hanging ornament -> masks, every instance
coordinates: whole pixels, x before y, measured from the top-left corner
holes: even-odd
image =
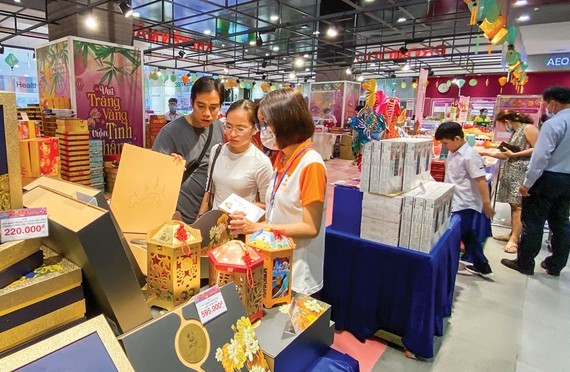
[[[480,34],[478,33],[476,38],[476,42],[475,46],[474,53],[477,54],[479,53],[480,39]]]
[[[496,21],[499,16],[499,9],[496,0],[486,0],[486,2],[483,17],[491,22],[492,22]]]
[[[469,9],[471,13],[470,22],[469,24],[471,25],[475,25],[476,23],[478,7],[477,5],[477,1],[471,0],[464,0],[464,1],[468,6]]]
[[[5,59],[5,61],[11,69],[13,71],[14,66],[15,66],[18,64],[19,60],[11,53],[9,53]]]
[[[489,79],[487,78],[485,82],[485,86],[488,87],[489,85]]]
[[[177,80],[177,76],[173,73],[170,77],[170,81],[172,82],[176,82]]]
[[[412,85],[413,89],[416,89],[418,85],[418,83],[416,79],[415,78],[412,82]]]
[[[245,84],[245,88],[248,89],[252,89],[252,84],[251,82],[248,82]]]
[[[425,84],[426,88],[429,84],[431,82],[428,80],[426,80]]]
[[[452,82],[451,80],[447,80],[446,84],[449,88],[450,86],[451,88]]]
[[[181,79],[183,83],[184,84],[188,84],[190,77],[190,75],[188,74],[184,74],[186,75],[182,75]]]
[[[490,41],[503,29],[506,23],[506,19],[502,14],[497,16],[496,20],[492,21],[487,18],[485,18],[479,27],[484,33],[486,38]]]
[[[501,87],[500,89],[500,93],[502,93],[504,85],[508,82],[508,81],[507,77],[503,77],[505,76],[498,78],[498,81]]]
[[[277,90],[277,86],[276,85],[272,85],[270,88],[271,91],[273,91]]]
[[[465,80],[463,79],[459,79],[456,81],[456,85],[461,89],[464,85],[465,83]]]
[[[401,84],[401,88],[404,89],[408,86],[407,85],[405,81],[402,81]]]
[[[162,73],[160,76],[163,83],[167,83],[166,82],[169,78],[169,77],[166,73]]]
[[[473,78],[469,80],[469,86],[474,87],[477,85],[478,81],[477,79]]]

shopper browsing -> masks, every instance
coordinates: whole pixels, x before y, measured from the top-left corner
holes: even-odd
[[[470,272],[488,278],[493,275],[492,270],[483,252],[483,245],[486,239],[492,235],[490,219],[495,215],[491,204],[483,159],[465,140],[461,125],[455,122],[447,122],[440,125],[436,131],[435,137],[449,153],[446,163],[445,182],[456,184],[452,205],[452,213],[461,216],[461,238],[467,253],[473,259],[473,264],[465,267]]]
[[[566,266],[570,251],[570,224],[569,220],[570,202],[570,87],[550,87],[543,94],[543,99],[546,103],[547,115],[552,116],[542,126],[523,182],[519,189],[522,196],[522,212],[521,217],[523,228],[517,259],[513,260],[504,259],[500,262],[506,266],[527,275],[533,275],[534,271],[535,259],[541,248],[545,222],[547,219],[552,235],[552,255],[541,262],[541,267],[553,276],[559,276],[562,269]]]
[[[245,219],[243,213],[233,214],[230,226],[234,234],[250,234],[263,228],[283,230],[286,235],[295,239],[296,247],[294,251],[292,274],[292,287],[295,292],[311,295],[319,291],[323,284],[323,273],[325,220],[324,214],[326,195],[327,172],[322,158],[314,149],[310,139],[314,132],[314,125],[306,103],[300,93],[290,87],[268,93],[260,102],[258,117],[261,129],[261,138],[265,147],[280,150],[274,164],[274,173],[265,199],[267,221],[262,223],[254,223]]]
[[[186,167],[177,204],[177,210],[181,213],[183,221],[187,223],[194,223],[204,195],[207,177],[208,161],[211,148],[216,144],[222,143],[224,138],[222,123],[216,120],[225,95],[224,88],[220,82],[210,77],[203,77],[196,80],[191,90],[191,99],[192,113],[174,120],[161,129],[153,145],[153,150],[166,154],[170,154],[184,161]]]
[[[488,127],[490,123],[490,119],[487,115],[488,111],[486,108],[482,108],[481,110],[480,108],[480,112],[479,116],[475,117],[474,122],[476,126],[484,127]]]
[[[512,229],[510,235],[495,237],[495,239],[500,240],[507,241],[504,251],[508,253],[516,253],[522,229],[521,218],[521,196],[519,192],[519,187],[524,180],[526,171],[538,136],[538,128],[533,125],[533,121],[528,115],[515,111],[506,110],[501,112],[495,117],[495,122],[504,127],[508,131],[513,133],[506,147],[501,148],[501,152],[483,151],[481,155],[491,156],[505,161],[501,178],[499,182],[499,187],[497,197],[497,202],[509,203],[511,211],[511,221]]]
[[[233,193],[240,196],[253,203],[259,200],[264,202],[267,189],[272,173],[272,166],[268,157],[252,144],[252,138],[258,131],[256,125],[257,121],[255,104],[251,101],[242,99],[235,102],[230,106],[226,114],[226,121],[224,128],[228,142],[227,144],[218,144],[213,147],[209,161],[209,175],[206,190],[199,213],[199,216],[210,209],[215,208]],[[265,203],[257,203],[260,207],[264,207]]]
[[[168,101],[168,108],[169,110],[163,115],[165,116],[167,121],[169,122],[183,116],[179,111],[178,113],[178,108],[177,104],[178,102],[176,98],[170,98]]]

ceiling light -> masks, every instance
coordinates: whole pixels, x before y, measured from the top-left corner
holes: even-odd
[[[88,28],[92,30],[97,28],[97,19],[91,14],[89,14],[85,19],[85,24],[87,27]]]
[[[28,74],[24,74],[24,77],[29,77],[29,75]]]
[[[140,13],[138,12],[133,12],[132,16],[135,18],[139,18],[140,17]]]
[[[305,58],[309,58],[310,57],[309,54],[304,54],[303,57]]]
[[[225,47],[225,44],[221,44],[222,47]]]
[[[410,66],[407,62],[402,68],[403,71],[407,71],[410,70]]]
[[[14,0],[15,3],[19,3],[22,1],[20,0]]]
[[[246,54],[248,51],[248,49],[245,49]]]
[[[320,31],[316,30],[318,31],[314,31],[313,34],[315,35],[319,35],[320,33]]]
[[[256,41],[254,40],[253,40],[249,42],[250,47],[251,46],[255,46],[256,45]]]
[[[347,75],[351,75],[352,73],[352,71],[350,67],[345,70],[345,71]]]
[[[261,47],[263,44],[263,39],[262,39],[260,34],[258,34],[255,42],[258,47]]]
[[[17,64],[13,67],[15,68],[19,68],[21,67]]]
[[[365,0],[365,2],[374,2],[374,0]]]
[[[305,68],[305,71],[308,72],[310,71],[310,68],[306,67],[308,68]]]
[[[159,76],[163,75],[162,74],[162,73],[159,69],[157,72],[158,77]]]
[[[294,72],[292,72],[289,74],[289,78],[291,79],[295,79],[296,76]]]
[[[229,69],[228,68],[224,68],[224,73],[227,74],[229,73]]]
[[[539,9],[540,8],[536,7],[535,6],[534,11],[538,11]]]
[[[357,81],[362,82],[364,79],[362,75],[361,75],[357,77]]]
[[[273,51],[279,51],[280,47],[279,49],[279,46],[275,46],[271,49],[273,49]]]
[[[184,58],[185,54],[186,54],[184,50],[180,50],[178,53],[178,54],[180,58]]]
[[[307,29],[308,27],[308,25],[307,24],[303,24],[302,26],[301,24],[301,29]]]
[[[326,33],[328,37],[336,37],[338,34],[338,30],[337,32],[336,28],[331,26],[332,27],[329,27]]]
[[[301,57],[297,57],[294,62],[295,66],[297,67],[301,67],[303,66],[305,62],[303,58]]]
[[[286,57],[283,57],[283,60],[286,60]]]
[[[132,16],[133,12],[133,10],[131,6],[127,3],[123,1],[119,5],[119,7],[124,16],[128,18],[128,17]]]
[[[270,18],[271,21],[275,21],[279,20],[279,16],[277,15],[271,15]]]
[[[269,56],[269,53],[266,53],[265,56]]]
[[[527,14],[524,14],[520,15],[517,19],[517,21],[521,22],[525,22],[530,20],[530,16]]]
[[[404,17],[399,17],[397,21],[398,23],[402,23],[406,21],[407,19]]]
[[[207,29],[202,32],[206,35],[210,35],[211,34],[211,30]]]
[[[525,0],[518,0],[512,5],[519,7],[521,7],[526,5],[529,3]]]

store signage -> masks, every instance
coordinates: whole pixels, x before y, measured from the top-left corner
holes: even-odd
[[[206,324],[206,323],[227,311],[226,305],[219,287],[218,286],[214,286],[201,293],[196,295],[194,301],[195,302],[199,317],[202,324]]]
[[[133,24],[133,38],[158,44],[170,45],[175,44],[185,44],[185,48],[201,51],[208,52],[212,51],[212,43],[207,41],[201,42],[196,41],[191,37],[183,35],[177,30],[159,30],[146,26],[144,22],[139,22],[139,25]]]
[[[432,47],[423,47],[409,46],[408,51],[404,54],[397,50],[388,50],[384,48],[380,50],[369,52],[362,55],[357,56],[357,61],[384,60],[388,60],[405,58],[410,57],[427,57],[435,55],[446,55],[446,46],[442,44],[438,46]]]
[[[563,67],[570,66],[570,56],[550,56],[547,61],[546,64],[547,67]]]
[[[0,241],[3,243],[9,241],[44,237],[48,237],[48,225],[47,212],[46,208],[29,208],[25,209],[20,209],[12,210],[0,213]]]

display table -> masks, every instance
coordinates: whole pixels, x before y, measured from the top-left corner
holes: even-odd
[[[362,341],[381,329],[400,336],[405,347],[418,356],[431,359],[434,355],[433,344],[434,336],[442,336],[443,328],[443,319],[451,314],[456,275],[458,269],[460,238],[460,218],[453,217],[449,228],[429,254],[385,245],[359,238],[358,231],[354,231],[354,224],[348,225],[335,224],[333,215],[333,228],[327,229],[325,247],[323,300],[332,305],[332,318],[336,323],[337,329],[347,330]],[[362,194],[359,190],[335,187],[334,209],[340,211],[349,211],[360,214]],[[342,227],[350,227],[351,231]]]

